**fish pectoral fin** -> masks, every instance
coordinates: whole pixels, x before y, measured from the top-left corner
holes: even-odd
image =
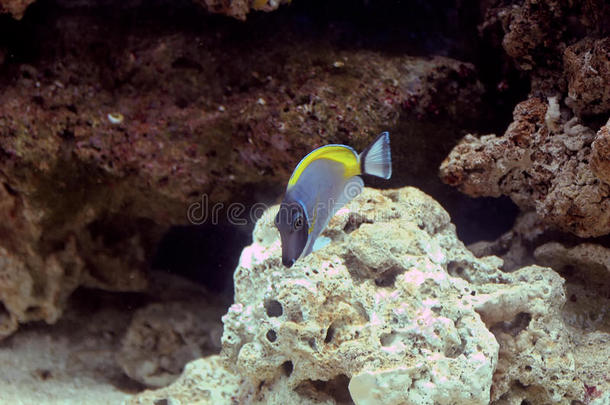
[[[328,245],[331,243],[331,239],[329,237],[323,236],[319,236],[315,241],[312,248],[312,252],[319,250]]]

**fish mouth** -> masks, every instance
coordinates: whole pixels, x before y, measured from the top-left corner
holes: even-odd
[[[295,259],[288,259],[282,258],[282,262],[285,267],[289,268],[293,266],[295,262]]]

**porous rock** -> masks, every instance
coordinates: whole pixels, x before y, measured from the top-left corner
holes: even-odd
[[[137,311],[123,339],[121,349],[117,356],[117,361],[127,375],[133,379],[151,387],[161,387],[169,384],[179,377],[184,365],[191,360],[215,353],[220,352],[220,337],[222,333],[222,326],[219,319],[219,308],[207,308],[200,302],[175,302],[152,304]]]
[[[581,123],[577,117],[567,118],[554,97],[547,100],[532,98],[518,104],[515,108],[512,122],[503,136],[488,135],[480,137],[467,135],[441,164],[440,173],[443,182],[457,187],[463,192],[474,197],[508,195],[524,212],[533,208],[542,220],[564,231],[583,237],[606,235],[610,230],[610,185],[601,181],[592,171],[589,162],[592,156],[591,144],[595,137],[595,132]]]
[[[596,176],[607,184],[610,184],[610,119],[598,132],[595,140],[592,145],[591,168]]]
[[[587,38],[567,48],[564,53],[564,62],[568,83],[568,97],[565,102],[578,114],[604,114],[610,112],[610,37],[597,40]]]
[[[557,0],[526,0],[518,2],[507,2],[496,0],[486,0],[479,3],[483,17],[483,22],[479,27],[480,32],[497,47],[502,46],[508,56],[520,70],[527,71],[531,82],[531,95],[553,96],[559,93],[565,93],[568,84],[572,92],[570,96],[578,100],[574,103],[575,111],[586,114],[600,107],[588,105],[581,101],[594,98],[605,90],[589,86],[601,80],[593,78],[591,71],[586,71],[594,49],[593,44],[606,32],[610,15],[610,5],[604,0],[577,1]],[[603,63],[604,57],[601,53],[601,58],[595,57],[596,61]],[[577,58],[573,58],[573,50],[577,50]],[[580,79],[574,80],[576,71]],[[580,41],[581,45],[573,45]]]
[[[244,379],[228,371],[218,355],[214,355],[199,359],[187,364],[182,375],[173,383],[169,386],[161,389],[145,391],[127,401],[128,405],[171,404],[197,405],[218,404],[236,404],[240,393],[244,391],[246,384]]]
[[[469,247],[478,255],[498,254],[504,261],[503,270],[513,271],[525,264],[537,264],[551,267],[565,279],[565,304],[557,308],[552,306],[542,318],[543,322],[552,325],[552,329],[543,326],[539,320],[535,338],[531,341],[538,345],[538,337],[546,335],[545,339],[554,353],[553,357],[557,357],[558,351],[565,350],[571,353],[564,361],[571,366],[547,374],[547,382],[543,385],[551,387],[548,380],[560,381],[563,391],[580,392],[576,397],[584,403],[605,403],[602,394],[610,392],[610,383],[607,378],[607,372],[610,368],[610,309],[609,281],[610,249],[598,243],[585,243],[572,235],[559,232],[545,225],[534,212],[530,211],[519,216],[513,228],[495,241],[477,243]],[[548,369],[549,365],[543,363],[549,356],[532,355],[531,349],[524,343],[517,345],[508,343],[516,340],[496,329],[492,329],[496,335],[501,347],[506,350],[500,357],[497,376],[503,367],[515,376],[521,374],[517,380],[524,384],[524,379],[529,378],[534,370]],[[546,403],[545,397],[540,397],[540,386],[515,384],[497,403],[502,404],[520,403],[524,400],[534,403]],[[556,397],[556,403],[570,403],[569,399]],[[553,344],[548,341],[549,330],[553,330]],[[502,361],[508,357],[513,357],[512,363]],[[529,321],[522,314],[522,322]]]
[[[166,272],[151,272],[151,280],[147,295],[154,298],[154,302],[136,310],[121,340],[120,349],[116,351],[115,359],[117,364],[127,376],[149,387],[160,387],[168,385],[176,379],[189,361],[205,356],[216,354],[220,351],[220,339],[222,332],[221,317],[228,306],[227,300],[213,294],[201,286]]]
[[[532,403],[564,403],[597,399],[597,392],[587,385],[593,363],[574,358],[588,346],[574,343],[560,311],[566,299],[561,276],[550,269],[534,265],[507,272],[500,270],[502,260],[494,256],[477,258],[458,240],[447,213],[432,199],[415,188],[381,191],[365,188],[362,194],[338,212],[323,235],[333,241],[288,269],[281,266],[281,247],[273,219],[278,207],[271,207],[256,224],[252,245],[243,250],[235,276],[235,302],[224,317],[222,363],[214,356],[191,362],[178,382],[162,390],[146,392],[132,399],[133,405],[155,400],[187,401],[204,391],[203,399],[222,392],[235,403],[303,404],[466,403],[520,404],[523,400]],[[582,342],[603,342],[605,337],[596,335]],[[202,381],[212,366],[217,374]]]
[[[510,339],[501,339],[510,355],[501,350],[497,369],[498,345],[488,330],[504,332],[524,345],[535,335],[541,335],[540,346],[528,347],[530,356],[538,356],[557,331],[541,333],[563,302],[562,279],[549,269],[533,266],[511,273],[500,272],[501,260],[494,257],[476,259],[457,239],[448,215],[434,200],[414,188],[378,192],[368,189],[333,218],[325,234],[334,242],[286,269],[281,264],[279,239],[272,220],[277,207],[270,209],[258,223],[253,235],[254,243],[243,251],[235,276],[235,301],[224,318],[223,355],[229,368],[258,388],[255,399],[261,402],[269,399],[278,384],[289,387],[290,400],[342,402],[347,392],[357,404],[404,403],[487,403],[509,392],[527,363],[523,359],[515,364],[511,355],[518,353]],[[577,398],[582,392],[563,390],[560,382],[553,384],[551,377],[558,370],[547,367],[547,360],[561,367],[570,364],[558,360],[571,356],[566,339],[535,366],[528,383],[539,388],[546,399],[564,395]]]

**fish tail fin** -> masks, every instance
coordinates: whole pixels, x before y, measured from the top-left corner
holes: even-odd
[[[364,150],[359,156],[361,172],[367,174],[372,175],[386,179],[390,179],[392,172],[392,168],[390,142],[389,132],[386,131],[380,134],[373,143]]]

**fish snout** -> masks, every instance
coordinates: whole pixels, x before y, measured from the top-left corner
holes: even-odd
[[[295,262],[295,259],[290,259],[282,258],[282,262],[284,266],[289,268],[293,266]]]

